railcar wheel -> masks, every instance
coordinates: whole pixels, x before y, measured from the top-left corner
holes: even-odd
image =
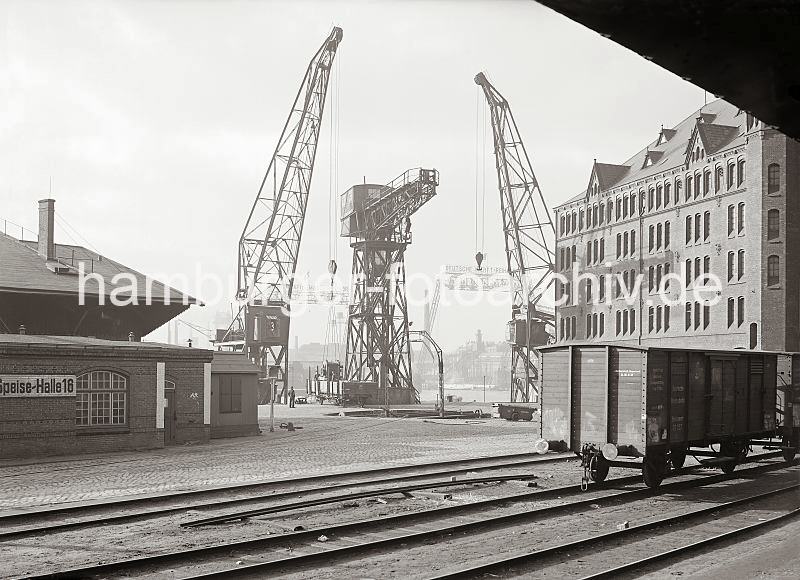
[[[645,456],[643,468],[643,479],[646,486],[653,489],[659,487],[664,478],[664,467],[662,457],[649,459]]]
[[[518,413],[514,412],[513,414],[512,412],[510,419],[515,422],[519,420],[519,416]]]
[[[599,483],[605,480],[609,472],[610,466],[606,460],[600,456],[595,455],[590,459],[589,475],[591,480],[596,483]]]
[[[685,450],[670,450],[670,462],[673,469],[678,469],[682,468],[685,462],[686,456]]]

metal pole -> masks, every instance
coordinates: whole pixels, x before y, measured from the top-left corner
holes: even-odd
[[[385,414],[387,418],[390,416],[390,403],[385,364],[383,355],[379,364],[379,385],[382,385],[384,392]]]
[[[487,376],[483,375],[483,401],[485,404],[486,400],[486,377]]]
[[[445,404],[444,390],[443,371],[443,362],[440,358],[438,362],[439,370],[439,387],[440,409],[440,417],[444,419],[445,412],[444,408]]]
[[[275,395],[276,387],[275,389],[276,381],[274,378],[270,378],[271,397],[270,404],[270,432],[274,432],[274,405]]]

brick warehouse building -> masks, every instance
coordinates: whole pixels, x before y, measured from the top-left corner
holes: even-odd
[[[54,200],[39,201],[39,229],[37,241],[24,240],[0,233],[0,458],[8,457],[155,448],[191,441],[207,441],[210,437],[254,434],[258,432],[256,404],[251,388],[240,379],[212,389],[212,351],[143,342],[139,339],[199,302],[87,248],[54,243]],[[126,281],[113,282],[115,275],[125,273],[135,278],[137,304],[111,305],[112,292],[130,284]],[[96,278],[86,284],[86,304],[79,304],[79,267]],[[248,369],[238,369],[237,378]]]
[[[61,337],[0,334],[0,458],[155,448],[188,441],[207,441],[211,434],[211,371],[212,351],[152,343],[111,341],[81,337]]]
[[[800,350],[800,145],[727,102],[716,99],[670,130],[663,127],[655,140],[622,165],[594,163],[587,189],[557,208],[556,272],[565,277],[556,283],[556,297],[567,301],[556,309],[558,342],[596,341],[647,345],[656,340],[663,346]],[[696,295],[706,274],[717,276],[722,283],[714,291]],[[634,300],[625,301],[625,290],[632,292],[638,279],[642,289]],[[669,305],[659,298],[658,290],[663,286]],[[595,279],[580,279],[581,274],[595,274]]]

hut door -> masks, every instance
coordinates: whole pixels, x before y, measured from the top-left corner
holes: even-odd
[[[165,399],[164,416],[164,442],[166,446],[174,443],[176,438],[177,424],[177,409],[174,383],[167,382],[165,386],[164,395]]]
[[[731,435],[734,431],[735,411],[736,371],[736,360],[711,359],[711,375],[709,397],[709,419],[707,427],[708,435],[715,436]]]

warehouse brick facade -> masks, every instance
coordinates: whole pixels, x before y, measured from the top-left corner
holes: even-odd
[[[87,338],[10,335],[0,335],[0,379],[4,384],[4,392],[0,393],[0,454],[1,458],[159,448],[167,444],[210,440],[210,365],[213,353],[209,351],[149,343],[108,341]],[[17,377],[52,377],[76,377],[75,392],[67,396],[15,396],[9,386],[18,382]]]
[[[560,343],[594,341],[611,343],[691,347],[752,348],[771,350],[800,350],[800,145],[722,99],[708,104],[672,129],[662,128],[655,140],[622,165],[594,163],[586,190],[556,209],[557,234],[556,257],[557,338]]]

